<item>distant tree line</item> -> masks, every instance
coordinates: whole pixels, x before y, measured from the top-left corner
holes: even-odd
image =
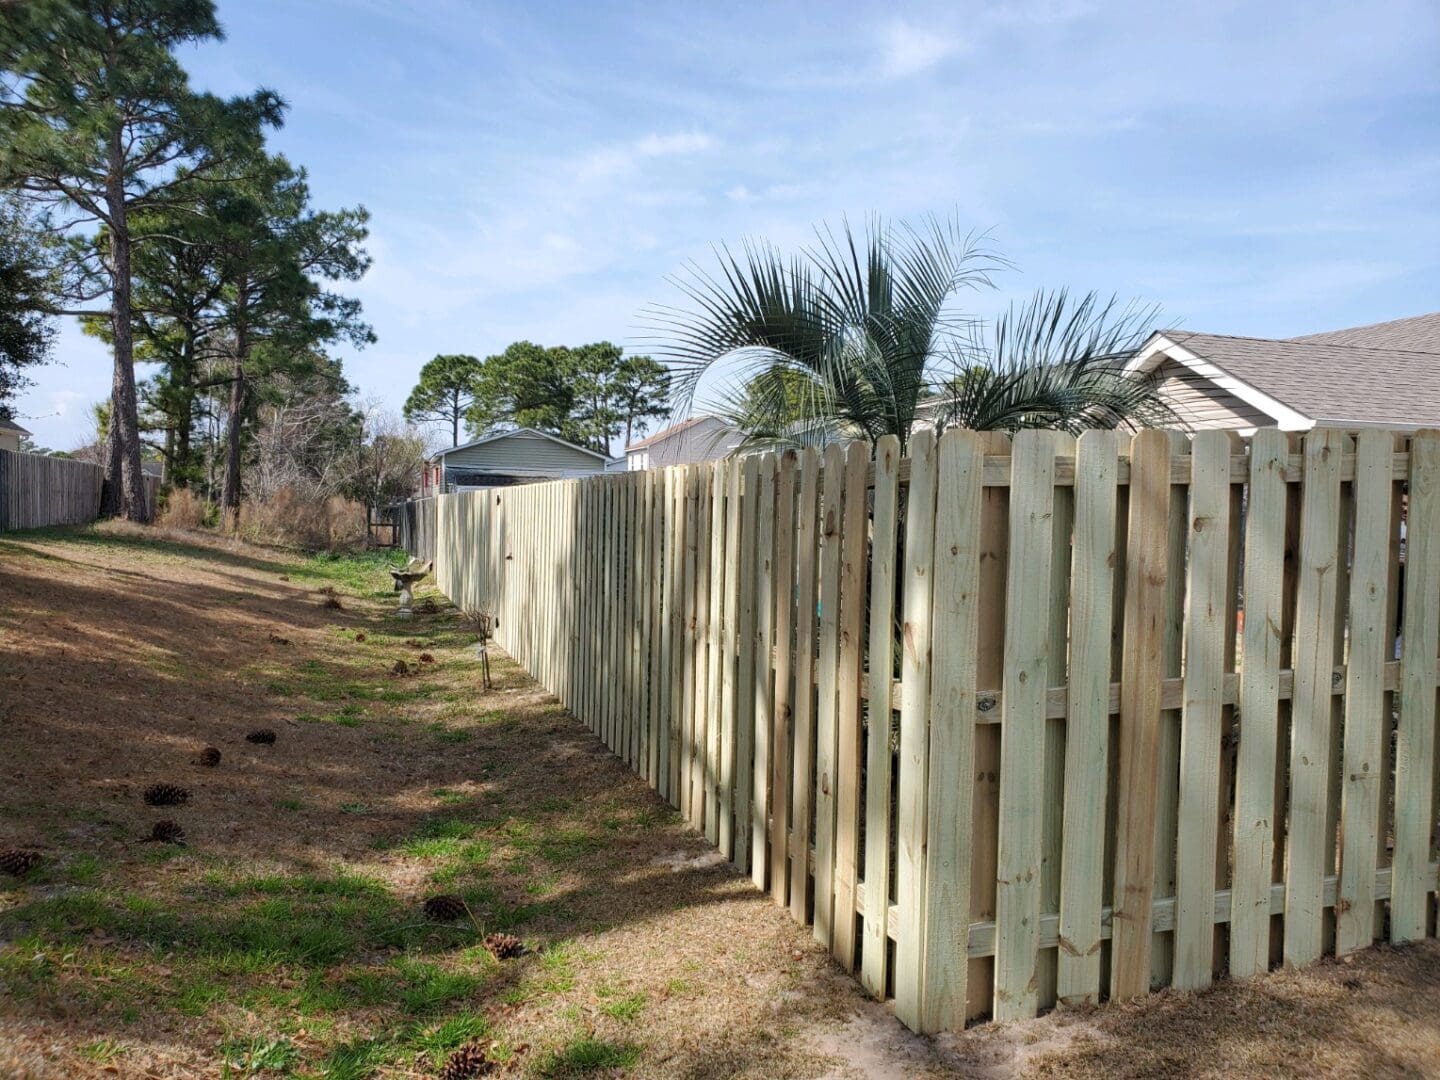
[[[439,355],[425,365],[403,411],[408,420],[447,425],[452,445],[459,445],[462,425],[471,436],[504,427],[529,427],[555,434],[572,442],[608,454],[618,438],[626,444],[651,421],[669,413],[670,374],[665,366],[646,355],[626,355],[619,346],[604,341],[575,347],[539,345],[522,340],[483,360],[471,355]]]

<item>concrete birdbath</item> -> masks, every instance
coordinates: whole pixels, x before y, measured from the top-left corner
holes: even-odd
[[[408,619],[413,617],[413,587],[427,576],[431,569],[431,563],[419,564],[414,559],[402,570],[390,570],[394,585],[394,590],[400,594],[400,598],[397,618]]]

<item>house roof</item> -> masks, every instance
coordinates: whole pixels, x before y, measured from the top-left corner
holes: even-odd
[[[1170,355],[1270,415],[1284,427],[1307,427],[1311,424],[1414,427],[1440,425],[1440,342],[1433,351],[1360,343],[1394,341],[1423,344],[1431,327],[1440,334],[1440,314],[1290,340],[1254,338],[1176,331],[1157,334],[1137,357],[1136,366],[1147,371],[1161,355]]]
[[[31,435],[32,433],[15,422],[0,415],[0,430],[14,432],[23,435]]]
[[[719,419],[711,416],[699,416],[689,418],[659,431],[637,442],[630,443],[626,448],[627,453],[633,451],[647,448],[671,438],[704,421]]]
[[[1293,341],[1422,352],[1440,354],[1440,312],[1364,326],[1295,337]]]
[[[523,433],[540,437],[608,462],[608,455],[570,442],[550,433],[527,427],[493,432],[467,443],[437,451],[432,457],[431,461],[439,461],[449,454],[517,436]]]

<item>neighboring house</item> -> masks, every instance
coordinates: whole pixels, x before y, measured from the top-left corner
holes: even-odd
[[[1131,362],[1130,370],[1159,373],[1162,397],[1190,429],[1232,429],[1247,435],[1260,426],[1302,431],[1317,426],[1346,428],[1383,427],[1409,430],[1424,427],[1440,427],[1440,316],[1440,312],[1407,319],[1286,339],[1265,339],[1175,331],[1156,332]]]
[[[532,428],[492,433],[474,441],[440,451],[427,461],[422,475],[421,496],[470,488],[506,486],[604,473],[608,460],[606,455]]]
[[[31,435],[29,431],[11,420],[0,417],[0,450],[19,451],[22,438]]]
[[[730,454],[741,445],[744,436],[738,429],[716,416],[697,416],[671,426],[626,447],[626,468],[632,471],[717,460]]]

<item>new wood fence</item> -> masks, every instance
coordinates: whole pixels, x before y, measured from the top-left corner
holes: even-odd
[[[1437,656],[1440,652],[1440,433],[1312,431],[1302,439],[1266,429],[1247,445],[1224,434],[1086,432],[1078,441],[1052,433],[915,435],[903,460],[894,440],[794,453],[439,497],[437,579],[457,604],[498,615],[498,641],[778,904],[782,904],[914,1030],[957,1030],[972,1016],[1026,1017],[1053,1003],[1131,997],[1165,985],[1200,988],[1224,971],[1237,976],[1435,932]]]
[[[98,517],[103,481],[103,469],[94,464],[42,455],[0,450],[0,530],[14,530],[92,522]]]

